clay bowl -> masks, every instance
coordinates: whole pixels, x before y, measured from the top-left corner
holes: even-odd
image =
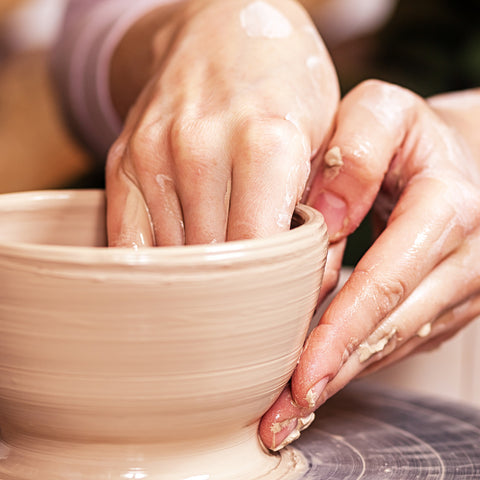
[[[258,420],[280,393],[296,365],[312,315],[322,277],[327,248],[326,228],[320,213],[301,205],[295,213],[295,228],[270,238],[212,245],[139,249],[105,248],[104,193],[99,190],[51,191],[0,195],[0,425],[2,440],[0,447],[0,479],[5,480],[45,480],[180,479],[209,480],[290,478],[302,465],[294,448],[279,454],[267,454],[257,439]]]

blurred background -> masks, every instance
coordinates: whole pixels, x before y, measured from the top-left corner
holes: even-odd
[[[313,10],[313,17],[323,35],[337,68],[343,94],[366,78],[377,78],[405,86],[423,96],[480,86],[480,36],[478,0],[302,0],[304,4]],[[0,0],[0,193],[50,188],[81,187],[103,187],[102,167],[70,133],[62,116],[48,72],[48,52],[62,18],[66,0]],[[480,327],[478,320],[434,354],[417,356],[371,377],[385,383],[473,402],[480,404]],[[368,217],[349,240],[345,260],[346,267],[354,265],[370,244],[370,226]]]
[[[95,164],[86,151],[75,141],[65,124],[56,99],[54,89],[49,77],[48,56],[49,48],[55,37],[65,4],[65,0],[0,0],[0,193],[26,190],[61,187],[75,183],[91,172]]]

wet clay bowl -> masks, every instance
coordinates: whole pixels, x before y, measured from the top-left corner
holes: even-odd
[[[295,213],[295,228],[269,238],[200,246],[133,249],[105,248],[105,203],[103,190],[32,192],[0,195],[0,479],[5,480],[108,480],[114,479],[183,480],[275,479],[289,478],[301,465],[293,448],[278,456],[264,452],[257,438],[258,421],[286,384],[296,364],[317,299],[327,251],[326,229],[320,213],[301,205]]]

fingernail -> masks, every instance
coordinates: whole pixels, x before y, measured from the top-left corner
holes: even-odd
[[[282,449],[300,437],[302,431],[309,427],[315,419],[315,414],[312,412],[306,417],[290,419],[277,425],[282,429],[274,435],[275,443],[271,450],[276,452]],[[275,425],[273,425],[271,429],[275,429]],[[285,426],[281,427],[283,423]]]
[[[308,404],[311,409],[317,407],[317,403],[320,397],[324,391],[329,379],[328,377],[324,377],[323,379],[318,382],[312,387],[308,391],[306,395],[306,399]]]
[[[344,200],[335,194],[327,191],[324,191],[317,195],[312,202],[312,206],[321,212],[325,219],[330,237],[343,231],[347,222],[347,206]]]

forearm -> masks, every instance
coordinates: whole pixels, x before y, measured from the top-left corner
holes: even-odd
[[[466,145],[470,150],[479,167],[480,165],[480,137],[478,133],[480,129],[480,88],[437,95],[427,100],[429,104],[444,121],[458,132],[462,137]]]

